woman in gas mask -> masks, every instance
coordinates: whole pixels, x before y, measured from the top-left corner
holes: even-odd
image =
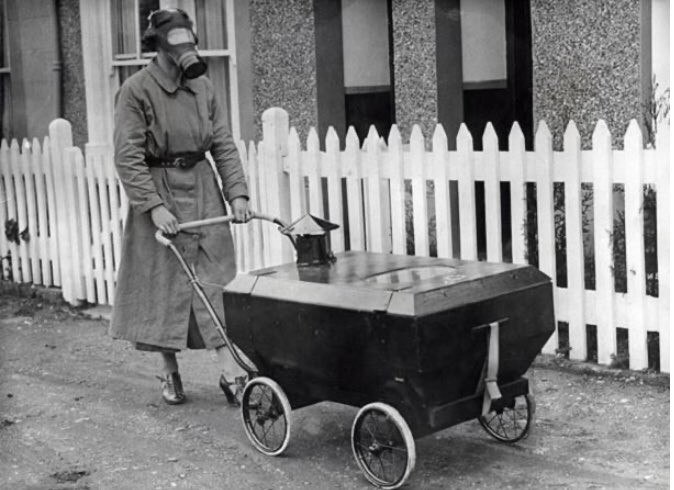
[[[163,361],[162,396],[167,404],[180,404],[186,400],[175,354],[182,349],[215,349],[223,369],[219,383],[230,404],[238,405],[237,390],[245,380],[212,324],[205,309],[195,297],[175,257],[153,238],[157,228],[167,234],[176,234],[179,223],[225,215],[223,197],[229,202],[236,221],[249,221],[248,190],[238,152],[228,129],[227,116],[214,93],[210,80],[204,76],[206,65],[196,50],[197,41],[188,14],[178,9],[164,9],[151,13],[143,41],[150,49],[158,51],[156,58],[122,85],[116,99],[114,139],[116,168],[129,200],[130,207],[126,222],[110,332],[113,337],[133,342],[137,349],[160,352]],[[195,232],[177,234],[172,240],[205,284],[226,284],[236,273],[234,250],[229,225],[203,227]],[[218,313],[223,311],[221,289],[210,287],[209,298]],[[211,152],[222,186],[221,193],[212,168],[204,154]]]

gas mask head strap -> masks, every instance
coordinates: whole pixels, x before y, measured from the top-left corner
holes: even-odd
[[[158,34],[163,37],[170,45],[174,45],[188,43],[198,44],[198,38],[193,30],[193,23],[188,14],[181,9],[175,8],[167,8],[153,11],[149,14],[148,19],[149,26],[148,30],[154,34]]]

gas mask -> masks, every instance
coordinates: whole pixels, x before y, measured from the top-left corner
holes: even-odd
[[[184,11],[177,9],[165,9],[152,12],[149,17],[149,26],[144,35],[144,39],[154,38],[156,45],[165,50],[182,72],[186,78],[191,79],[199,77],[206,72],[207,66],[205,62],[199,55],[196,48],[198,41],[192,29],[192,22]]]

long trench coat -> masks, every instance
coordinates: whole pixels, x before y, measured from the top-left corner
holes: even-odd
[[[116,168],[130,203],[124,234],[110,332],[116,338],[167,349],[183,349],[188,347],[188,326],[196,327],[189,317],[192,310],[202,341],[198,347],[214,348],[223,344],[206,310],[193,292],[185,274],[172,252],[158,243],[154,237],[156,230],[149,215],[152,208],[162,204],[182,222],[209,218],[226,214],[222,196],[229,201],[249,194],[237,149],[228,130],[227,116],[216,100],[211,82],[205,77],[181,81],[180,86],[165,74],[155,61],[128,79],[120,89],[116,102],[114,139]],[[233,244],[229,225],[202,227],[193,233],[180,233],[173,240],[189,264],[195,268],[216,311],[220,314],[224,313],[221,289],[207,285],[224,285],[234,277],[236,268]],[[221,193],[211,166],[205,159],[190,169],[147,167],[146,156],[164,157],[187,152],[201,153],[210,151],[224,187]]]

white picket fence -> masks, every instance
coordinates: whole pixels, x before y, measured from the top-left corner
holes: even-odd
[[[65,120],[56,120],[50,125],[49,136],[44,138],[42,146],[36,138],[31,143],[24,139],[20,148],[16,139],[9,145],[3,139],[0,149],[0,222],[4,227],[8,220],[13,220],[22,233],[22,237],[9,237],[4,229],[0,237],[0,252],[4,277],[11,277],[14,282],[60,287],[66,300],[74,305],[82,301],[110,303],[115,280],[115,266],[119,261],[122,227],[126,201],[116,176],[109,149],[90,148],[86,166],[80,149],[72,145],[71,125]]]
[[[404,254],[407,250],[406,213],[406,182],[411,185],[414,251],[418,255],[429,255],[433,233],[438,257],[451,257],[458,240],[461,260],[478,258],[475,181],[483,181],[488,261],[502,261],[500,182],[510,183],[512,258],[515,263],[526,263],[526,246],[523,228],[526,219],[525,182],[536,182],[539,269],[556,278],[553,183],[563,181],[566,225],[567,287],[555,287],[556,320],[569,323],[570,357],[582,360],[587,357],[586,324],[596,325],[599,363],[608,364],[617,350],[616,326],[629,330],[629,360],[632,370],[648,367],[647,332],[659,332],[661,370],[669,373],[669,165],[667,144],[658,144],[658,150],[644,150],[638,125],[632,121],[625,136],[625,150],[612,150],[609,130],[601,120],[594,131],[592,151],[581,150],[578,131],[572,122],[564,136],[564,152],[552,151],[552,137],[543,121],[539,124],[533,153],[525,150],[523,133],[516,124],[510,134],[508,151],[499,151],[496,134],[489,124],[483,138],[483,152],[474,152],[472,138],[464,125],[457,136],[457,151],[448,151],[447,136],[439,125],[432,137],[432,150],[427,152],[421,131],[416,125],[407,146],[394,126],[385,145],[373,127],[362,147],[353,129],[348,132],[343,151],[334,129],[328,131],[323,152],[316,131],[310,131],[304,149],[284,110],[273,107],[263,114],[263,141],[239,146],[249,182],[252,208],[288,221],[307,212],[343,225],[332,233],[333,251],[352,249]],[[86,158],[73,146],[68,122],[59,119],[50,125],[50,137],[43,142],[2,144],[0,151],[0,224],[13,217],[21,230],[28,227],[28,240],[11,243],[3,233],[0,239],[0,256],[10,251],[13,280],[61,287],[66,301],[112,304],[115,276],[121,250],[121,234],[128,204],[115,174],[111,148],[87,145]],[[288,241],[266,222],[257,221],[233,227],[240,272],[293,260],[293,251]],[[653,184],[657,192],[658,298],[646,294],[642,200],[644,184]],[[627,293],[614,293],[611,233],[614,219],[613,184],[624,184],[626,229]],[[593,184],[596,290],[585,290],[581,198],[581,183]],[[458,182],[460,238],[453,235],[449,180]],[[545,347],[543,352],[554,353],[558,343],[556,334]],[[430,210],[426,183],[434,183]],[[429,216],[435,217],[433,230],[429,229]]]

